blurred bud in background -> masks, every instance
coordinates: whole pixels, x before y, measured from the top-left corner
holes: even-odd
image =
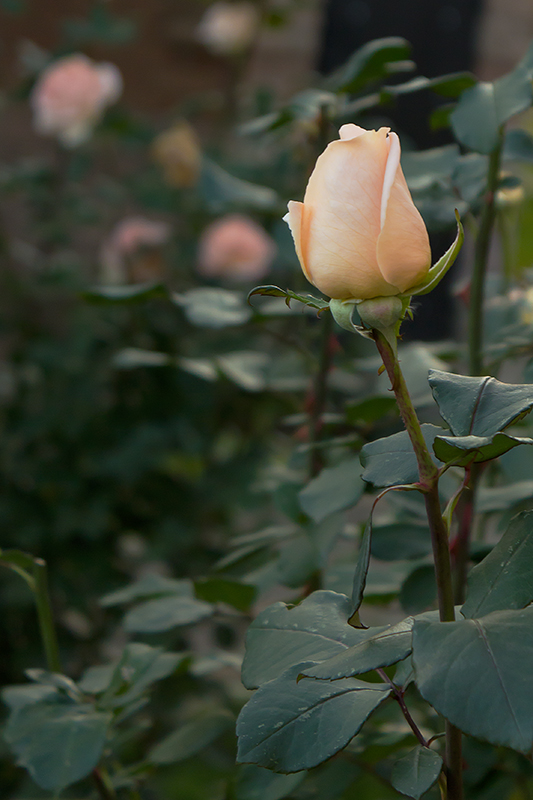
[[[260,279],[268,272],[276,253],[276,246],[274,242],[259,225],[249,218],[236,214],[225,216],[208,226],[201,237],[198,256],[198,272],[205,277],[225,278],[234,281],[252,281]]]
[[[229,56],[241,54],[252,45],[258,30],[260,21],[260,15],[258,9],[250,2],[225,2],[225,0],[220,0],[210,6],[205,12],[196,31],[197,38],[213,55]]]
[[[46,68],[36,82],[31,97],[31,104],[33,108],[35,129],[42,134],[56,136],[66,147],[75,147],[88,139],[107,106],[116,101],[122,92],[122,78],[117,67],[109,63],[97,64],[83,54],[76,54],[58,60]]]
[[[195,186],[199,176],[201,164],[201,153],[199,143],[195,131],[186,121],[180,121],[156,137],[152,144],[151,152],[153,160],[161,167],[166,181],[169,185],[179,188]]]
[[[103,245],[101,255],[101,270],[100,281],[105,285],[119,285],[129,283],[138,283],[159,280],[164,276],[165,264],[160,248],[168,241],[170,234],[170,226],[165,222],[153,221],[140,217],[130,217],[123,220],[117,225]]]

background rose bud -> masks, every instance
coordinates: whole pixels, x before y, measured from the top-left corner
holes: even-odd
[[[273,241],[257,223],[246,217],[236,214],[223,217],[210,225],[205,231],[200,241],[198,260],[198,272],[206,277],[219,277],[237,281],[252,281],[262,278],[268,271],[276,252],[276,247]]]
[[[34,115],[34,126],[39,133],[57,136],[62,143],[69,147],[77,146],[88,138],[106,107],[112,103],[120,96],[122,89],[122,80],[119,70],[114,65],[107,63],[97,64],[83,54],[77,54],[60,59],[45,69],[37,81],[32,92],[31,99]]]
[[[197,38],[206,48],[216,55],[230,56],[240,54],[252,45],[259,26],[260,18],[257,8],[249,2],[225,2],[225,0],[220,0],[210,6],[205,12],[197,29]]]
[[[170,227],[166,222],[153,221],[140,217],[131,217],[123,220],[118,224],[102,247],[101,262],[101,282],[106,285],[119,285],[131,282],[142,282],[160,279],[165,266],[159,249],[168,239],[170,235]]]
[[[303,203],[291,201],[285,219],[291,228],[298,257],[306,277],[325,294],[336,299],[356,298],[365,299],[402,293],[423,280],[431,264],[431,254],[426,227],[412,200],[400,164],[400,145],[398,136],[387,128],[369,132],[353,124],[341,126],[339,140],[330,143],[318,160],[308,183]]]
[[[152,156],[155,162],[162,168],[165,179],[169,185],[181,188],[193,186],[198,180],[201,164],[201,152],[195,132],[187,122],[181,121],[176,124],[156,137],[152,144]]]

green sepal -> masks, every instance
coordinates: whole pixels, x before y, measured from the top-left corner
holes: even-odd
[[[335,320],[340,327],[352,333],[358,333],[366,337],[367,333],[361,327],[356,325],[353,321],[353,314],[356,306],[360,301],[351,298],[347,300],[331,299],[329,305],[332,314]]]
[[[455,239],[451,246],[429,271],[423,282],[408,290],[403,296],[423,295],[428,293],[433,290],[444,277],[453,264],[462,246],[464,239],[464,230],[461,222],[459,213],[456,208],[455,213],[457,224],[457,234]]]

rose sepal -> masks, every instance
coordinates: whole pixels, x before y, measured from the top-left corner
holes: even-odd
[[[330,300],[330,310],[335,320],[343,329],[357,333],[363,337],[373,339],[373,330],[379,330],[386,338],[392,348],[396,352],[400,326],[408,310],[410,297],[395,296],[380,297],[365,299],[348,298],[343,300],[335,299]],[[353,320],[353,315],[355,308],[363,325],[356,325]]]
[[[409,289],[400,296],[403,297],[410,297],[414,295],[423,295],[428,293],[433,290],[444,277],[455,261],[464,241],[464,230],[460,218],[459,213],[456,208],[455,213],[457,224],[457,234],[455,240],[446,252],[429,270],[424,281]]]

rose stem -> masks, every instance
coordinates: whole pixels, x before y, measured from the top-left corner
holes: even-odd
[[[397,356],[384,335],[379,330],[373,330],[373,336],[382,359],[395,395],[401,416],[413,446],[418,465],[420,490],[424,495],[429,526],[431,533],[437,589],[440,621],[455,621],[453,589],[447,527],[442,515],[438,486],[439,472],[431,457],[423,436],[421,427],[404,379]],[[462,776],[461,732],[446,720],[446,764],[447,800],[463,800]]]

